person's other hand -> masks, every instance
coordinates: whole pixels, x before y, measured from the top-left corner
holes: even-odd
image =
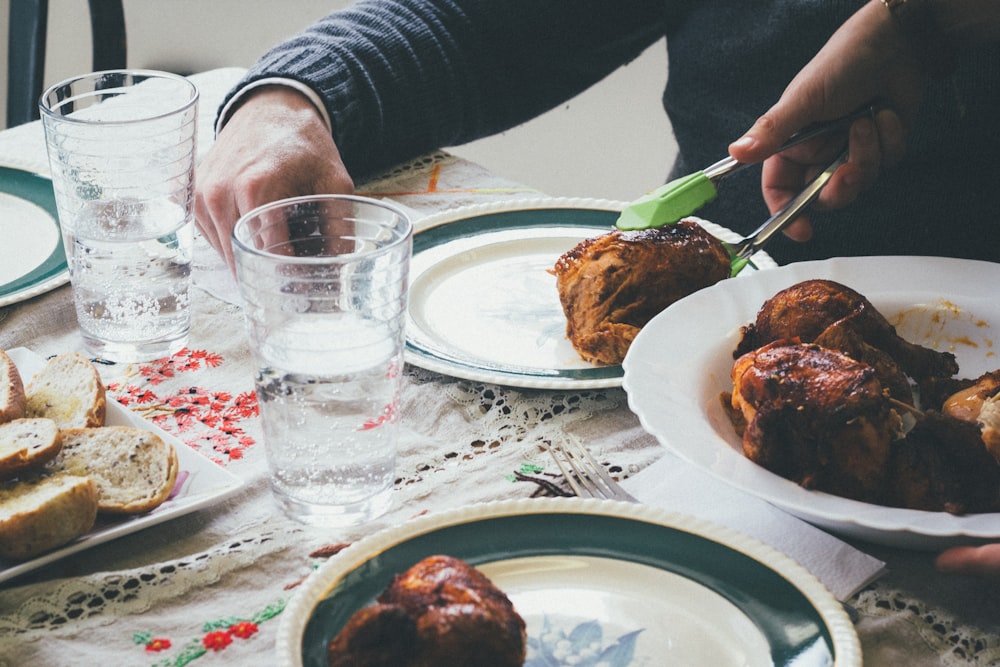
[[[989,577],[1000,580],[1000,542],[977,547],[967,546],[953,547],[941,553],[935,560],[936,567],[940,572],[966,574]]]
[[[839,208],[848,204],[875,181],[880,170],[899,161],[904,154],[906,133],[914,122],[922,93],[924,76],[920,63],[888,11],[879,2],[869,2],[838,29],[820,51],[792,81],[777,102],[740,138],[730,145],[730,154],[740,162],[753,163],[762,161],[762,193],[771,212],[777,211],[833,160],[847,141],[850,159],[837,170],[813,206],[820,208]],[[809,125],[842,117],[866,105],[876,105],[874,118],[862,118],[852,124],[847,135],[829,135],[806,142],[777,155],[773,154],[791,135]],[[791,238],[802,241],[811,238],[812,229],[807,216],[802,216],[785,230]]]
[[[249,93],[219,133],[215,143],[198,167],[195,206],[196,221],[201,232],[232,268],[234,262],[231,244],[231,232],[240,216],[261,205],[284,198],[314,194],[351,194],[354,190],[353,181],[342,162],[337,148],[322,118],[308,98],[292,88],[277,86],[264,86]]]

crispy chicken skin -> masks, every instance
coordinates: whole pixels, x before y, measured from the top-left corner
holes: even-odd
[[[846,355],[817,345],[786,341],[775,341],[759,349],[749,351],[737,359],[732,369],[733,390],[731,396],[732,409],[741,415],[743,452],[747,457],[771,471],[810,489],[815,489],[868,502],[882,502],[885,497],[891,443],[902,436],[902,420],[892,406],[873,368]]]
[[[954,355],[910,343],[898,335],[893,327],[866,298],[851,288],[834,281],[817,279],[803,281],[781,291],[764,303],[753,323],[743,327],[742,336],[734,354],[734,358],[776,340],[796,338],[806,343],[814,342],[834,325],[840,329],[839,337],[848,336],[846,330],[860,338],[866,345],[879,350],[893,360],[905,374],[919,381],[929,377],[947,377],[959,372]]]
[[[913,406],[914,400],[913,390],[907,375],[891,355],[865,341],[860,332],[849,324],[854,318],[849,316],[829,326],[812,341],[817,345],[843,353],[855,360],[872,365],[877,377],[893,398]]]
[[[456,558],[437,555],[426,558],[395,578],[374,604],[357,611],[328,647],[328,663],[332,667],[521,667],[525,659],[525,624],[507,597],[476,569]]]
[[[558,259],[552,272],[556,275],[558,292],[567,323],[567,336],[580,356],[591,363],[612,365],[621,363],[632,341],[646,323],[669,305],[683,297],[729,277],[731,269],[729,253],[724,244],[694,221],[683,220],[675,224],[646,230],[628,232],[617,230],[583,241]]]

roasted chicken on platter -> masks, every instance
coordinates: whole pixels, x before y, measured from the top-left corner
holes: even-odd
[[[729,252],[723,243],[692,220],[683,220],[678,223],[657,228],[627,232],[616,229],[606,234],[583,241],[558,259],[552,272],[556,275],[558,292],[567,323],[566,333],[577,352],[585,361],[608,365],[621,363],[634,338],[646,323],[672,303],[687,295],[729,277],[731,268]]]
[[[758,464],[802,486],[872,503],[932,511],[959,513],[1000,511],[1000,371],[986,374],[974,381],[957,379],[958,366],[953,355],[906,342],[866,298],[846,286],[827,280],[808,280],[783,290],[764,303],[754,322],[743,327],[731,374],[733,392],[723,393],[723,403],[742,442],[743,453]]]
[[[494,586],[487,577],[465,562],[449,556],[437,555],[426,558],[395,578],[374,604],[358,610],[328,646],[328,664],[332,667],[520,667],[525,661],[525,624],[505,594]]]
[[[899,336],[894,328],[867,298],[848,287],[834,281],[817,279],[800,282],[779,292],[763,304],[754,322],[744,327],[742,339],[738,345],[734,357],[779,339],[797,339],[803,342],[816,342],[825,335],[829,344],[835,337],[850,341],[850,345],[873,348],[888,356],[904,373],[917,380],[933,377],[947,377],[959,372],[954,355],[911,343]]]

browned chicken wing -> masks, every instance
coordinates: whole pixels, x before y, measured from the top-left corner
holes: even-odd
[[[495,587],[485,575],[459,559],[440,555],[426,558],[395,578],[374,604],[356,612],[328,647],[328,663],[332,667],[521,667],[525,659],[525,624],[505,594]]]
[[[554,268],[560,300],[567,320],[567,336],[583,360],[599,364],[621,364],[632,341],[645,324],[672,303],[696,291],[729,277],[731,269],[729,253],[724,244],[694,221],[683,220],[675,224],[646,230],[625,232],[617,230],[582,242],[559,258]]]
[[[832,326],[848,330],[869,346],[881,351],[895,362],[903,372],[918,381],[930,377],[947,377],[959,372],[954,355],[911,343],[900,337],[894,328],[865,297],[848,287],[834,281],[817,279],[804,281],[779,292],[763,304],[755,321],[743,328],[743,335],[733,357],[736,357],[776,340],[797,338],[803,342],[814,342]]]
[[[849,316],[832,324],[816,337],[813,342],[823,347],[841,352],[858,361],[866,363],[873,367],[879,380],[893,398],[912,406],[914,402],[913,388],[905,372],[888,353],[869,344],[864,340],[859,332],[848,324],[853,317]]]

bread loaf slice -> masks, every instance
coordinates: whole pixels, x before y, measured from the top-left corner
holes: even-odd
[[[164,502],[172,491],[178,472],[178,459],[173,446],[152,432],[128,426],[106,426],[98,428],[70,429],[62,430],[63,447],[53,464],[54,470],[92,478],[97,488],[100,512],[116,514],[136,514],[150,511]]]
[[[38,468],[54,458],[60,451],[62,444],[62,438],[58,427],[53,420],[45,418],[23,418],[0,424],[0,480],[23,474]]]
[[[0,349],[0,424],[25,416],[26,406],[26,398],[22,379],[13,361],[4,351]]]
[[[89,532],[95,524],[98,509],[97,490],[92,481],[86,478],[67,475],[53,475],[0,484],[0,559],[26,560],[63,545]]]
[[[78,353],[64,353],[51,358],[29,383],[27,389],[27,416],[52,418],[61,429],[104,426],[106,411],[106,401],[105,388],[95,367],[86,356]]]

